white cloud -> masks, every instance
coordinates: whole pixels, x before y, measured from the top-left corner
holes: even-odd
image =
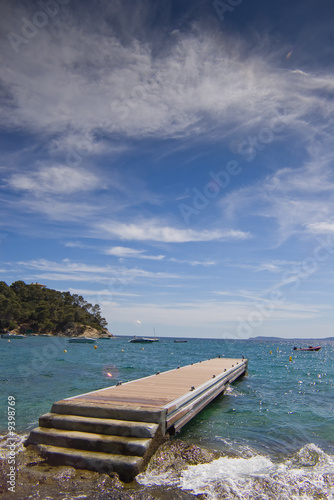
[[[100,224],[100,229],[119,239],[124,240],[149,241],[155,241],[177,243],[192,242],[222,240],[241,240],[249,238],[250,234],[245,232],[233,230],[227,230],[223,231],[217,230],[206,230],[198,231],[190,229],[180,229],[160,224],[154,220],[137,223],[136,224],[114,223],[106,223],[104,222]]]
[[[99,187],[100,183],[99,179],[93,174],[82,169],[75,169],[60,165],[58,166],[45,166],[36,171],[25,174],[15,174],[10,177],[8,181],[10,187],[19,190],[32,192],[34,194],[44,193],[61,194],[71,194],[82,191],[90,191]]]
[[[315,223],[307,224],[307,228],[309,232],[316,234],[334,234],[334,222],[319,222]]]
[[[140,255],[145,251],[143,250],[137,250],[125,247],[113,247],[111,248],[106,250],[104,253],[108,255],[111,255],[119,257],[136,257]]]
[[[167,261],[183,264],[188,264],[192,266],[202,266],[207,267],[211,266],[216,265],[216,262],[212,260],[199,261],[197,260],[189,260],[173,258],[171,258]]]
[[[234,301],[216,301],[180,303],[170,303],[163,306],[155,304],[115,305],[106,301],[101,304],[104,316],[110,317],[110,323],[127,323],[136,321],[139,316],[143,324],[154,324],[183,327],[202,327],[205,332],[213,327],[224,328],[227,323],[235,322],[235,330],[237,330],[237,326],[240,319],[247,318],[250,313],[254,312],[255,306],[254,302]],[[269,318],[264,318],[264,323],[276,321],[299,319],[308,319],[318,317],[322,312],[322,307],[309,307],[304,304],[290,303],[286,303],[277,307],[273,312]]]
[[[114,256],[122,258],[135,258],[151,260],[162,260],[166,257],[163,255],[146,255],[144,254],[145,250],[140,250],[132,249],[127,247],[123,247],[117,246],[119,247],[113,247],[104,251],[105,254]]]
[[[333,218],[334,212],[334,205],[333,200],[334,184],[333,173],[329,165],[329,158],[312,162],[304,166],[295,168],[283,168],[254,185],[231,192],[220,203],[226,218],[231,219],[246,212],[250,215],[257,217],[271,218],[275,220],[278,225],[278,232],[276,237],[280,243],[296,233],[305,233],[305,228],[310,228],[320,227],[324,220]],[[328,229],[330,226],[322,226]]]
[[[128,293],[113,289],[112,290],[105,288],[106,289],[97,290],[83,289],[79,289],[69,288],[69,290],[68,290],[71,294],[75,294],[80,295],[86,297],[96,297],[96,299],[103,298],[104,301],[108,297],[118,296],[123,297],[138,297],[141,295],[133,293]]]
[[[83,14],[74,21],[62,15],[54,18],[47,28],[40,30],[37,37],[21,47],[16,57],[9,43],[4,44],[2,82],[8,96],[1,110],[1,124],[5,127],[25,127],[29,130],[60,134],[60,147],[80,147],[88,125],[93,129],[99,126],[107,134],[117,133],[127,137],[192,137],[202,133],[221,137],[234,131],[264,126],[273,118],[274,111],[284,104],[288,110],[285,123],[304,136],[312,136],[325,131],[334,105],[323,96],[323,90],[333,90],[333,76],[329,71],[320,77],[297,70],[276,70],[272,54],[266,59],[260,49],[245,57],[245,47],[240,38],[209,32],[203,28],[201,32],[195,29],[186,33],[178,32],[160,52],[148,42],[133,38],[131,43],[122,43],[98,12],[88,18]],[[315,128],[310,118],[315,112],[322,120]],[[11,12],[9,16],[19,19],[19,14]]]
[[[118,266],[102,265],[104,266],[91,265],[75,262],[65,259],[60,263],[51,261],[44,259],[18,262],[18,264],[22,269],[33,271],[29,276],[41,279],[45,279],[59,281],[82,281],[102,283],[107,284],[112,288],[120,290],[130,286],[135,280],[146,279],[176,279],[180,277],[175,274],[163,272],[153,272],[138,268],[131,268],[124,266]]]

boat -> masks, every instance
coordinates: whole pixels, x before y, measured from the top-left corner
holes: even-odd
[[[1,338],[6,339],[19,339],[26,338],[26,336],[21,334],[4,333],[2,335],[1,333]]]
[[[181,340],[174,340],[174,343],[186,343],[187,341],[188,340],[184,340],[180,339]]]
[[[160,340],[156,338],[140,337],[134,336],[133,338],[128,341],[128,342],[133,343],[150,343],[157,342]]]
[[[95,343],[96,339],[92,338],[84,337],[78,337],[76,338],[72,338],[68,339],[68,342],[71,343]]]
[[[321,348],[321,346],[315,346],[317,347],[310,346],[307,348],[300,348],[294,347],[293,350],[302,351],[319,351]]]

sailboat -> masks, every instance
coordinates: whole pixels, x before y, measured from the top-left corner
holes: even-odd
[[[157,342],[160,340],[156,338],[155,329],[153,326],[154,334],[154,338],[144,337],[139,337],[135,336],[127,342],[134,343],[150,343]]]

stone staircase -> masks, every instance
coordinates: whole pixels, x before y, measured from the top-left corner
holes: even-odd
[[[163,436],[160,423],[101,417],[71,414],[77,409],[76,413],[91,413],[81,407],[68,407],[70,414],[54,412],[54,408],[66,412],[66,405],[53,405],[52,412],[41,416],[39,420],[39,426],[31,432],[24,446],[36,445],[41,455],[53,464],[69,465],[78,468],[93,470],[102,473],[108,473],[115,472],[119,474],[121,480],[127,482],[132,481],[135,476],[143,470],[149,459],[163,440]],[[124,410],[125,419],[129,417],[129,412]],[[117,409],[117,416],[122,415],[122,410]],[[100,411],[104,416],[106,411]],[[95,407],[94,414],[98,413]],[[109,410],[108,414],[112,416]]]

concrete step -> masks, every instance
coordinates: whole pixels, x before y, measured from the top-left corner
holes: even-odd
[[[38,449],[43,458],[47,458],[52,464],[59,465],[68,465],[80,469],[86,469],[108,474],[114,472],[118,473],[121,480],[125,482],[129,482],[133,480],[136,475],[144,469],[144,460],[140,457],[125,456],[116,454],[102,453],[103,452],[81,450],[44,445],[39,445]]]
[[[144,438],[153,438],[158,429],[159,425],[155,423],[126,421],[113,419],[87,417],[72,415],[58,414],[52,413],[43,414],[39,419],[39,426],[43,427],[77,431],[100,434]]]
[[[152,438],[141,438],[121,436],[114,436],[59,429],[45,428],[38,427],[32,430],[26,443],[27,445],[32,444],[37,445],[42,444],[60,447],[99,452],[129,455],[143,457],[148,450],[152,442]]]
[[[83,416],[97,418],[115,419],[122,420],[164,424],[165,418],[165,412],[159,408],[153,407],[143,407],[131,405],[123,406],[113,402],[109,404],[107,402],[100,405],[97,403],[85,403],[81,400],[72,399],[59,401],[53,404],[51,410],[52,413],[69,415]]]

